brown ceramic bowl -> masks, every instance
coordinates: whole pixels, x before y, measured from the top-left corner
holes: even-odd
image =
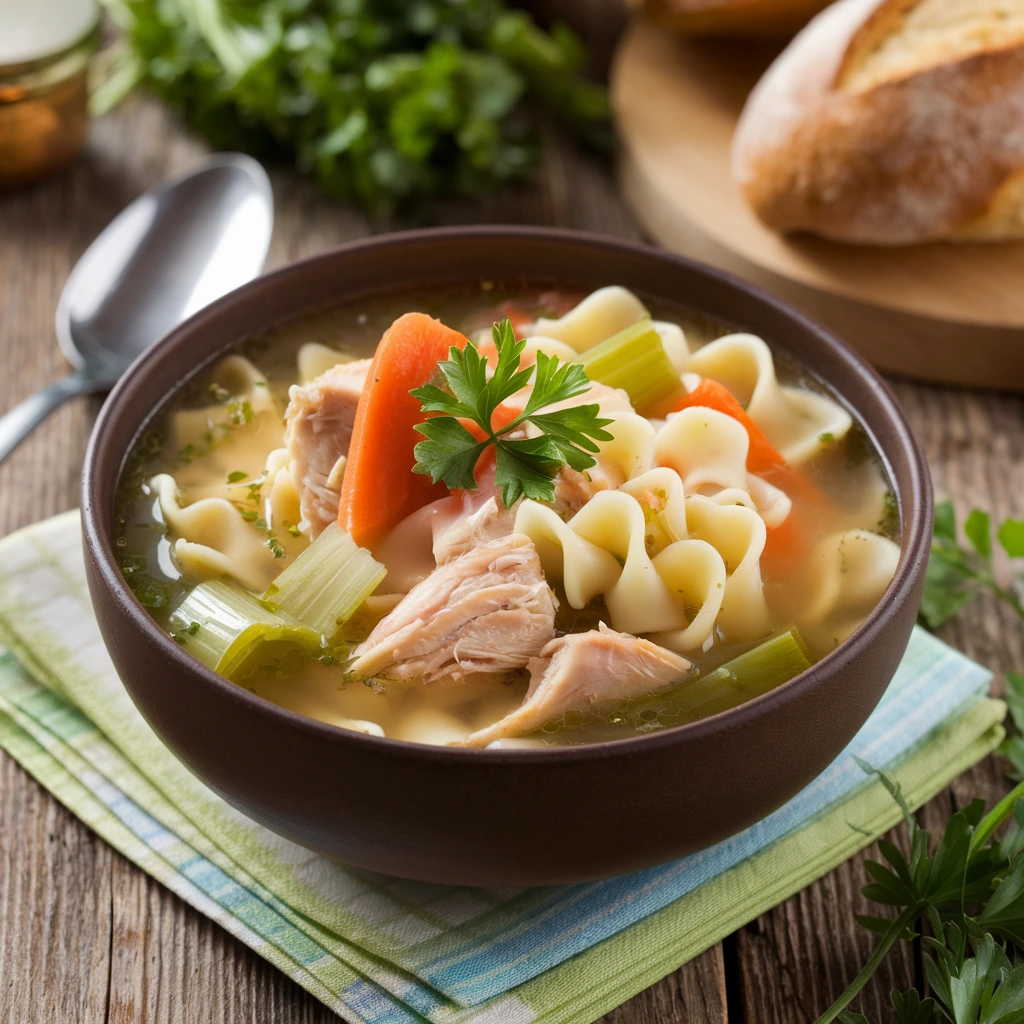
[[[918,608],[931,535],[932,500],[926,463],[891,393],[872,370],[834,337],[777,299],[719,271],[645,246],[555,229],[484,227],[421,231],[368,239],[281,269],[235,291],[190,319],[135,363],[104,406],[87,454],[82,505],[90,590],[101,629],[119,675],[144,717],[185,765],[226,800],[268,828],[323,854],[366,869],[435,882],[480,885],[532,885],[571,882],[640,869],[696,851],[742,829],[774,810],[812,780],[838,755],[876,706],[904,653]],[[902,525],[902,554],[895,577],[878,607],[847,641],[799,677],[743,706],[694,723],[622,741],[556,750],[493,751],[440,748],[366,736],[301,717],[233,685],[198,662],[157,627],[127,587],[114,558],[114,502],[118,476],[133,439],[179,384],[247,336],[304,312],[371,292],[486,279],[519,279],[589,289],[613,283],[677,301],[760,334],[836,390],[871,434],[895,484]]]

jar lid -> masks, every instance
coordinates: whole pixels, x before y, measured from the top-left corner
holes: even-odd
[[[0,65],[23,64],[55,55],[76,44],[94,28],[98,19],[98,8],[96,0],[6,0],[0,0]]]

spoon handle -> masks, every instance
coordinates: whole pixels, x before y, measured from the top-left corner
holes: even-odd
[[[95,390],[95,385],[87,375],[78,371],[45,387],[0,416],[0,464],[4,461],[34,428],[69,398]]]

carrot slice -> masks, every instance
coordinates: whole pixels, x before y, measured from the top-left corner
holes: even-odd
[[[695,389],[677,400],[672,411],[678,411],[691,406],[709,407],[734,418],[745,428],[749,439],[747,469],[788,494],[794,504],[790,514],[778,527],[768,529],[764,555],[768,562],[776,566],[800,556],[811,537],[815,536],[820,528],[820,516],[827,511],[827,504],[821,493],[807,477],[790,467],[783,456],[778,452],[728,389],[716,380],[705,377]]]
[[[437,363],[447,358],[450,347],[464,348],[466,337],[423,313],[408,313],[398,318],[384,334],[375,354],[357,408],[341,492],[338,521],[360,546],[371,546],[383,539],[389,530],[414,511],[449,493],[444,483],[433,484],[429,476],[414,473],[414,447],[423,437],[413,428],[425,419],[419,401],[409,394],[410,390],[428,383],[437,372]]]

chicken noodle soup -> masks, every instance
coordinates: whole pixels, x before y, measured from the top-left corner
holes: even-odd
[[[409,741],[474,747],[555,745],[623,738],[719,712],[781,685],[846,638],[876,605],[894,574],[899,556],[896,509],[887,480],[863,430],[819,383],[775,357],[764,340],[610,286],[587,295],[486,286],[377,298],[285,325],[245,344],[178,395],[135,446],[121,486],[119,551],[122,570],[137,596],[183,647],[229,679],[280,705],[344,728]]]

